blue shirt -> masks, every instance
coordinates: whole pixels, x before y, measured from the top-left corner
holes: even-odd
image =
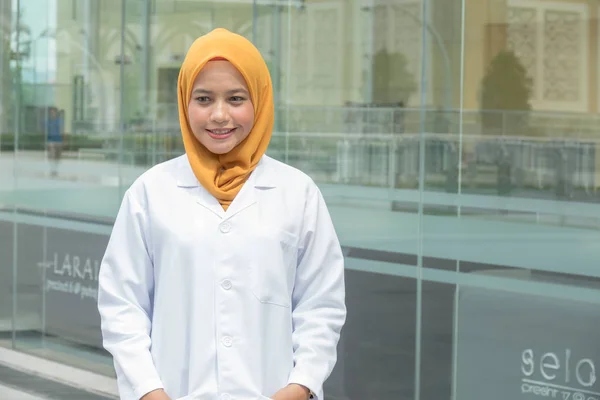
[[[53,118],[55,119],[50,118],[47,123],[47,135],[48,142],[59,142],[59,143],[63,141],[62,134],[62,119],[59,117]]]

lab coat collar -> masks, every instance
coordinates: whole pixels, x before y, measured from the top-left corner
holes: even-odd
[[[268,166],[271,161],[268,156],[263,156],[257,165],[257,166],[249,178],[247,183],[251,183],[255,188],[269,189],[267,188],[276,188],[276,183],[274,173]],[[180,187],[197,187],[201,185],[194,174],[190,164],[186,156],[183,156],[179,165],[177,176],[177,185]]]
[[[183,157],[178,170],[177,183],[178,187],[193,188],[198,188],[197,202],[211,211],[221,218],[225,219],[229,218],[256,203],[256,198],[255,194],[256,190],[267,190],[276,188],[276,183],[274,174],[271,168],[268,168],[269,160],[267,156],[263,156],[257,166],[232,203],[226,212],[216,199],[204,188],[199,183],[192,170],[187,157]]]

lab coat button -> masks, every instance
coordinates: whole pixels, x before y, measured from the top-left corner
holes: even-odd
[[[228,233],[231,229],[231,224],[229,222],[225,222],[221,224],[220,229],[222,233]]]
[[[225,336],[224,338],[223,336],[222,342],[225,347],[231,347],[233,343],[233,339],[231,337],[227,336]]]
[[[232,288],[232,284],[230,280],[224,280],[222,283],[222,288],[226,290],[230,290]]]

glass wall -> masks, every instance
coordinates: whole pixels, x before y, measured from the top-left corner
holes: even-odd
[[[0,345],[112,376],[112,363],[101,347],[96,297],[98,267],[124,190],[146,169],[183,153],[178,124],[176,85],[179,67],[192,40],[216,27],[225,27],[254,41],[270,67],[275,89],[277,122],[268,154],[305,171],[317,182],[324,194],[346,254],[348,321],[342,336],[338,364],[325,389],[331,399],[549,399],[600,400],[596,371],[600,356],[595,334],[600,322],[600,195],[599,118],[600,104],[600,4],[595,0],[79,0],[0,0],[0,94]],[[64,138],[59,159],[53,133],[59,131]]]

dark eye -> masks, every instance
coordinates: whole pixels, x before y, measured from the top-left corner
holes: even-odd
[[[210,101],[210,98],[206,96],[199,96],[201,97],[197,97],[196,99],[198,102],[205,103]]]
[[[241,102],[245,100],[246,99],[240,96],[232,96],[231,99],[231,101],[236,102]]]

